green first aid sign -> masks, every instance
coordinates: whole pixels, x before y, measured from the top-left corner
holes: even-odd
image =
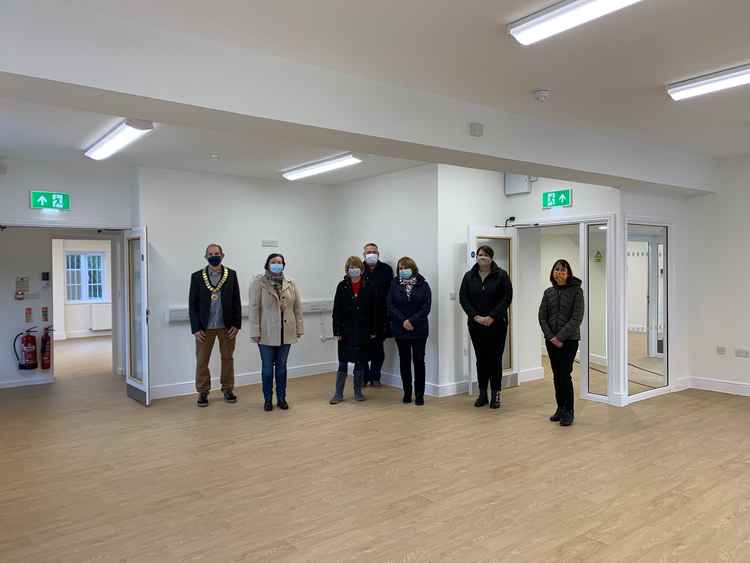
[[[71,201],[70,194],[58,192],[34,191],[30,191],[30,207],[33,209],[47,209],[70,210],[71,206]]]
[[[542,197],[542,205],[543,209],[548,209],[558,207],[572,207],[572,189],[566,189],[548,192],[543,192]]]

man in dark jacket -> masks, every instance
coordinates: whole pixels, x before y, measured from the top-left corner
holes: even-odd
[[[489,404],[491,408],[499,408],[501,404],[502,376],[502,359],[507,335],[508,321],[508,310],[512,301],[513,292],[510,276],[494,262],[494,250],[488,246],[482,246],[477,251],[477,263],[464,276],[460,290],[460,303],[467,315],[469,331],[475,351],[479,389],[479,396],[475,403],[478,408]],[[488,382],[491,388],[492,399],[488,402],[487,393]]]
[[[199,394],[197,404],[201,407],[208,407],[208,396],[211,385],[211,376],[208,366],[215,341],[218,337],[221,356],[221,386],[226,403],[235,403],[237,399],[233,392],[234,384],[234,369],[233,356],[237,335],[241,327],[242,312],[239,285],[236,272],[222,265],[224,255],[221,245],[211,243],[206,250],[205,257],[209,264],[206,268],[192,273],[189,296],[189,310],[191,330],[196,340],[196,388]]]
[[[381,371],[385,359],[384,346],[384,341],[391,336],[387,311],[388,309],[387,302],[388,294],[394,274],[392,268],[387,264],[380,261],[380,255],[378,247],[375,243],[369,243],[364,246],[365,278],[372,286],[374,290],[375,308],[376,337],[370,341],[368,362],[365,372],[365,386],[369,383],[378,388],[381,384]]]

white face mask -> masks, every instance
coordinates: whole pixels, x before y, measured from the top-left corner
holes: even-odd
[[[360,268],[352,267],[353,268],[349,268],[348,273],[349,277],[353,279],[358,279],[361,275],[361,270]]]
[[[379,259],[379,255],[374,253],[367,253],[365,257],[365,261],[367,265],[372,266],[376,265]]]
[[[490,264],[492,260],[490,257],[486,256],[478,256],[477,258],[477,262],[482,266],[486,266]]]

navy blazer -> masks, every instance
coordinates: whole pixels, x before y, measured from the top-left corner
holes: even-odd
[[[431,309],[431,288],[422,275],[417,274],[417,282],[409,299],[403,286],[397,277],[392,282],[388,297],[388,308],[391,324],[392,336],[397,339],[426,339],[429,334],[428,316]],[[408,331],[402,326],[408,318],[414,327],[414,331]]]

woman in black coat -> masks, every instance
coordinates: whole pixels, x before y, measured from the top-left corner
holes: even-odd
[[[329,404],[337,404],[342,401],[349,363],[354,363],[353,382],[355,401],[365,401],[362,391],[369,352],[369,341],[376,335],[376,319],[375,302],[376,295],[373,284],[363,277],[364,266],[360,258],[352,255],[347,261],[345,267],[346,277],[338,284],[334,300],[333,315],[333,333],[338,341],[338,358],[339,362],[334,393]]]
[[[551,287],[544,292],[539,311],[539,323],[543,333],[553,373],[557,406],[557,410],[549,419],[554,422],[559,422],[563,426],[570,426],[574,418],[574,390],[571,376],[580,338],[580,326],[583,320],[585,307],[581,280],[574,276],[570,264],[565,260],[557,260],[553,266],[550,276]]]
[[[419,271],[415,261],[408,257],[402,257],[397,264],[398,277],[393,280],[388,297],[388,309],[391,322],[391,332],[396,341],[400,359],[400,369],[404,393],[403,403],[412,403],[412,361],[414,368],[414,396],[416,405],[424,405],[425,375],[425,354],[426,344],[429,333],[428,316],[431,309],[431,288]]]
[[[494,262],[494,250],[488,246],[481,246],[477,251],[477,264],[464,275],[460,290],[460,303],[468,318],[468,327],[476,355],[477,376],[479,388],[479,396],[475,403],[475,407],[483,407],[489,403],[490,408],[496,409],[501,406],[502,374],[502,358],[505,346],[508,324],[508,310],[512,302],[513,292],[511,281],[507,273]],[[487,389],[489,382],[493,398],[488,402]]]

